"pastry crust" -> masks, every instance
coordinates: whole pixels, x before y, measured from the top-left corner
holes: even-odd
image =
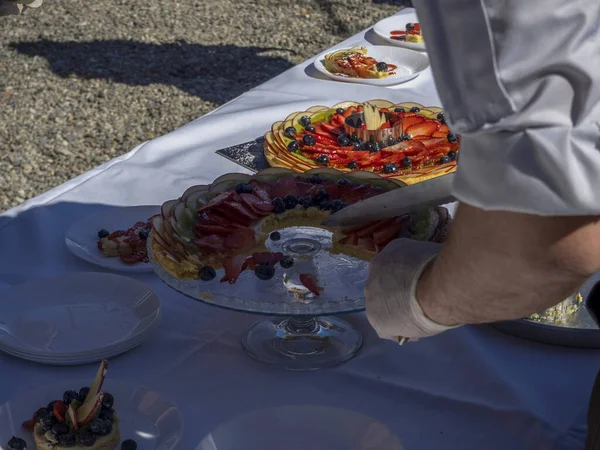
[[[34,430],[34,437],[37,450],[115,450],[118,446],[121,440],[120,436],[118,420],[116,420],[116,414],[113,423],[113,427],[111,433],[106,436],[97,436],[96,443],[92,446],[83,446],[78,443],[74,446],[66,447],[55,444],[49,441],[42,432],[40,424],[36,424]]]

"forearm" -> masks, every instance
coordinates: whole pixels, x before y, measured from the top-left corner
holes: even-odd
[[[600,268],[600,225],[597,217],[545,217],[509,212],[489,212],[464,204],[459,209],[445,244],[439,255],[423,274],[417,286],[417,298],[426,316],[435,322],[445,325],[481,323],[521,318],[555,305],[575,292],[587,278]]]

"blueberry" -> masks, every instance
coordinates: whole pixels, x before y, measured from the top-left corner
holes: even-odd
[[[235,189],[236,193],[240,194],[244,193],[249,194],[253,193],[253,186],[247,183],[241,183],[237,185]]]
[[[336,111],[337,114],[344,114],[345,112],[344,108],[337,108]]]
[[[307,134],[303,136],[302,141],[305,146],[312,146],[316,145],[316,140],[314,136],[310,134]]]
[[[53,426],[57,423],[56,418],[52,415],[50,414],[46,416],[41,418],[40,423],[41,426],[44,433],[52,429]]]
[[[294,152],[298,150],[299,146],[298,142],[294,140],[292,140],[287,144],[287,148],[290,152]]]
[[[101,436],[105,436],[111,433],[113,428],[113,425],[112,421],[104,420],[100,419],[103,425],[102,426],[99,433],[97,433]]]
[[[318,205],[319,204],[324,200],[328,200],[328,194],[324,189],[320,189],[315,192],[313,199],[313,203]]]
[[[456,160],[457,158],[457,152],[453,150],[450,150],[447,155],[450,160]]]
[[[396,173],[398,172],[398,168],[396,164],[392,163],[388,163],[384,165],[383,170],[385,174],[389,174]]]
[[[353,142],[358,142],[362,140],[357,134],[355,131],[350,137],[350,140]]]
[[[281,268],[290,268],[294,265],[294,261],[292,257],[287,255],[280,261]]]
[[[338,179],[337,186],[340,187],[344,187],[350,185],[351,183],[348,179],[344,178],[343,178],[339,180]]]
[[[68,406],[71,402],[73,400],[77,400],[78,398],[78,393],[73,390],[69,390],[64,392],[63,397],[63,402]]]
[[[293,139],[297,132],[296,131],[295,127],[291,126],[285,129],[285,135],[288,137]]]
[[[442,156],[440,159],[440,163],[443,164],[450,162],[450,158],[447,156]]]
[[[276,204],[274,210],[272,211],[276,214],[280,214],[286,211],[286,209],[285,204]]]
[[[340,199],[335,199],[337,200],[333,200],[332,204],[332,208],[331,208],[333,212],[336,212],[342,209],[344,204]]]
[[[82,387],[79,391],[78,396],[78,400],[82,403],[84,402],[90,390],[90,388],[88,387]]]
[[[319,209],[322,210],[327,211],[332,209],[332,201],[330,200],[324,200],[319,203]]]
[[[8,443],[8,449],[6,450],[26,450],[26,443],[23,439],[16,437],[13,436]]]
[[[89,431],[92,433],[96,435],[100,435],[101,432],[105,422],[103,419],[97,418],[93,419],[89,425]]]
[[[90,447],[94,445],[96,441],[96,436],[88,430],[84,429],[82,429],[81,431],[80,429],[79,437],[81,445],[85,447]]]
[[[305,127],[311,124],[311,119],[307,116],[302,116],[300,119],[300,123]]]
[[[209,266],[206,265],[201,268],[199,272],[199,276],[202,281],[209,281],[213,280],[216,276],[216,272],[215,269]]]
[[[406,167],[410,167],[412,164],[412,162],[410,158],[408,157],[404,157],[402,160],[402,166],[406,168]]]
[[[50,411],[53,411],[54,409],[54,405],[56,402],[57,401],[53,401],[51,402],[47,405],[47,409]]]
[[[285,197],[284,202],[286,209],[293,209],[297,206],[298,202],[298,200],[296,196],[290,194]]]
[[[348,168],[353,170],[358,168],[358,163],[355,161],[350,161],[348,164]]]
[[[303,196],[299,201],[300,204],[306,209],[307,209],[312,206],[313,203],[312,198],[311,196]]]
[[[284,205],[284,199],[280,197],[276,197],[272,199],[272,204],[273,206]]]
[[[98,237],[101,239],[106,237],[109,236],[110,232],[109,231],[105,229],[100,229],[102,230],[98,231]]]
[[[443,112],[440,112],[439,114],[438,112],[437,119],[441,121],[445,121],[445,116]]]
[[[122,442],[121,450],[137,450],[137,444],[135,440],[129,439]]]
[[[309,182],[313,184],[321,184],[323,181],[319,175],[317,174],[315,174],[310,177]]]
[[[321,156],[317,157],[316,162],[318,165],[324,166],[327,166],[329,162],[329,159],[327,155],[320,155]]]
[[[447,138],[450,143],[454,143],[458,142],[458,137],[457,135],[453,133],[449,133],[447,137]]]
[[[401,107],[398,107],[394,109],[394,112],[399,113],[406,113],[405,108]]]
[[[406,28],[407,32],[409,30],[413,30],[415,25],[414,23],[408,23],[406,24]]]
[[[387,72],[388,70],[388,65],[384,62],[378,62],[376,66],[377,71],[382,72]]]
[[[69,430],[68,426],[64,423],[57,423],[52,427],[52,431],[56,436],[60,436],[64,434],[68,434]]]
[[[362,150],[363,143],[358,141],[353,143],[353,150],[358,151]]]
[[[415,113],[416,113],[420,112],[420,108],[415,106],[410,109],[410,112]]]
[[[35,413],[35,418],[36,422],[40,422],[41,419],[48,416],[49,412],[48,410],[44,408],[45,409],[41,409]]]
[[[372,153],[375,153],[380,151],[381,149],[381,145],[378,143],[374,143],[372,149],[368,150]]]
[[[388,139],[387,144],[388,146],[392,146],[395,145],[396,141],[394,137],[392,136],[391,135]]]
[[[143,230],[138,233],[138,237],[143,240],[147,240],[149,236],[149,232],[145,231],[147,230]]]
[[[261,280],[269,280],[273,278],[275,274],[275,269],[272,265],[267,263],[262,263],[264,264],[260,264],[256,267],[255,272],[256,276]]]
[[[75,435],[69,433],[58,436],[58,443],[60,446],[67,447],[72,447],[76,445],[76,439]]]
[[[273,231],[275,232],[270,233],[270,239],[274,241],[279,241],[281,238],[281,234],[277,231]]]
[[[339,136],[338,135],[337,142],[338,144],[343,147],[351,145],[350,139],[349,139],[347,135],[343,134]]]
[[[412,138],[411,135],[407,134],[403,134],[400,138],[401,141],[406,141],[411,139]]]
[[[310,125],[309,125],[305,127],[305,131],[313,133],[317,130],[316,129],[314,126]]]
[[[375,144],[373,142],[369,141],[364,144],[364,149],[373,152],[375,147]]]
[[[101,419],[110,421],[111,422],[113,421],[114,413],[112,409],[104,408],[103,408],[100,413],[98,417]]]

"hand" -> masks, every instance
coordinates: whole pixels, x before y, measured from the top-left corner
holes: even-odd
[[[451,328],[434,322],[425,316],[416,298],[416,287],[423,270],[437,255],[442,248],[442,244],[405,239],[396,239],[388,244],[371,262],[365,291],[367,316],[371,324],[375,329],[380,337],[396,341],[399,336],[414,340],[438,334]]]
[[[21,14],[25,9],[30,8],[36,8],[41,6],[44,0],[15,0],[11,1],[7,0],[0,0],[0,16],[15,15]]]

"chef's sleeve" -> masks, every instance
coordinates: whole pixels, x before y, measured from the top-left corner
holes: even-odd
[[[414,4],[424,37],[439,95],[451,130],[462,135],[460,155],[453,194],[461,201],[485,210],[503,210],[541,215],[600,215],[600,0],[414,0]]]

